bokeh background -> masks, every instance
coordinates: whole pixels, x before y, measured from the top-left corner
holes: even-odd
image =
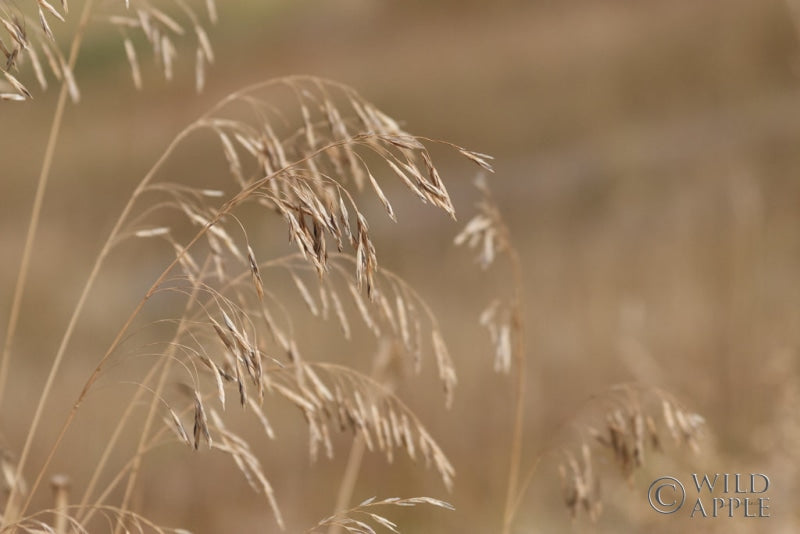
[[[203,95],[194,94],[193,49],[179,55],[175,80],[167,84],[149,55],[142,53],[144,90],[134,90],[119,35],[101,28],[89,35],[76,71],[84,100],[68,109],[47,196],[18,338],[10,387],[1,420],[4,449],[18,452],[54,351],[93,260],[131,190],[172,138],[222,96],[244,85],[280,75],[308,73],[346,82],[416,134],[447,140],[496,156],[496,174],[489,181],[524,261],[528,379],[523,466],[542,458],[515,525],[517,532],[795,532],[800,522],[795,504],[800,500],[800,97],[800,15],[795,2],[767,0],[549,2],[536,1],[272,2],[219,2],[220,21],[210,32],[217,58]],[[434,473],[399,457],[391,466],[380,456],[367,456],[353,498],[426,495],[451,501],[457,510],[387,511],[411,532],[498,532],[504,499],[512,421],[512,378],[492,373],[491,348],[477,316],[494,296],[508,291],[507,270],[480,271],[469,252],[452,247],[452,238],[475,211],[474,167],[444,152],[439,160],[459,214],[459,223],[417,204],[400,185],[386,187],[398,210],[399,225],[383,220],[376,202],[372,230],[381,263],[417,286],[439,316],[461,379],[453,409],[447,410],[434,377],[405,375],[396,386],[452,459],[457,471],[455,490],[449,494]],[[616,471],[609,456],[603,480],[604,514],[595,526],[582,517],[572,521],[563,505],[555,452],[575,447],[574,422],[591,420],[591,401],[622,381],[666,389],[707,420],[700,454],[674,448],[656,456],[627,483]],[[270,512],[225,459],[175,446],[150,461],[136,503],[156,520],[200,532],[272,532]],[[0,319],[5,325],[56,91],[52,89],[30,103],[1,106]],[[309,465],[304,420],[288,406],[273,407],[278,439],[253,438],[292,531],[301,531],[331,513],[350,445],[346,436],[337,438],[336,458]],[[160,259],[145,260],[134,249],[113,258],[91,299],[61,377],[35,457],[43,456],[87,372],[152,279]],[[655,514],[645,500],[648,483],[664,473],[687,479],[692,472],[769,474],[772,518],[762,520],[700,519]],[[69,474],[77,488],[85,482],[126,391],[112,372],[79,420],[53,470]],[[317,320],[307,319],[301,332],[307,358],[345,360],[368,373],[377,342],[365,334],[347,344]],[[211,155],[183,153],[170,170],[182,176],[202,175]],[[290,249],[277,218],[263,232],[274,237],[276,255]]]

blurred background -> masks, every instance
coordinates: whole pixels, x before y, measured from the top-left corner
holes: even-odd
[[[314,74],[347,83],[415,134],[449,141],[495,156],[496,174],[488,180],[524,261],[528,380],[523,471],[543,457],[520,509],[514,532],[797,532],[800,494],[800,110],[800,12],[796,3],[773,0],[651,1],[443,1],[380,2],[342,0],[319,3],[275,1],[219,3],[220,22],[209,31],[216,55],[203,94],[194,93],[194,49],[178,50],[175,80],[168,84],[146,50],[141,51],[143,90],[135,91],[119,35],[101,25],[88,38],[75,72],[84,98],[67,111],[44,209],[17,341],[13,372],[1,422],[4,449],[18,453],[54,352],[92,262],[132,189],[177,133],[220,98],[246,84],[286,74]],[[373,198],[372,233],[381,263],[415,285],[438,314],[460,377],[454,406],[447,410],[430,365],[419,378],[408,374],[396,387],[452,460],[457,472],[454,492],[448,493],[434,472],[400,457],[391,465],[378,455],[367,455],[352,498],[428,495],[450,501],[457,510],[386,511],[410,532],[499,532],[505,493],[512,422],[512,377],[492,373],[491,346],[477,316],[494,297],[508,293],[508,275],[502,265],[483,273],[470,252],[452,247],[452,239],[474,212],[476,167],[443,151],[438,162],[457,208],[459,222],[418,204],[399,183],[385,186],[397,209],[399,224],[386,220]],[[626,482],[608,458],[603,484],[604,514],[594,526],[582,515],[573,521],[563,504],[555,452],[576,447],[572,421],[592,420],[591,401],[622,381],[667,389],[708,423],[700,454],[668,448]],[[226,459],[173,447],[152,457],[136,504],[157,521],[199,532],[273,532],[271,513]],[[0,106],[2,170],[0,184],[0,319],[5,326],[56,91],[51,88],[30,103]],[[145,261],[133,250],[112,258],[86,309],[33,457],[44,455],[90,367],[154,277],[159,263]],[[277,440],[254,442],[292,531],[302,531],[331,513],[350,445],[347,435],[336,438],[336,458],[309,465],[305,423],[291,407],[274,406]],[[665,473],[685,480],[696,473],[764,473],[770,476],[770,520],[696,519],[655,514],[647,503],[647,486]],[[98,422],[114,422],[121,379],[103,380],[52,469],[69,474],[77,488],[84,484],[107,434]],[[307,359],[346,361],[368,373],[377,343],[364,332],[351,343],[340,341],[333,330],[310,318],[301,332]],[[202,174],[211,155],[182,153],[169,170],[183,177]],[[264,233],[274,235],[275,256],[290,250],[277,218]]]

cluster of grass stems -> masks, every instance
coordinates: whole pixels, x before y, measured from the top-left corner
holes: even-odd
[[[279,500],[251,445],[226,423],[226,405],[238,403],[257,419],[267,438],[277,438],[264,409],[265,396],[278,397],[297,407],[309,432],[309,456],[333,455],[332,430],[351,431],[355,436],[332,516],[311,527],[308,532],[370,532],[400,529],[381,512],[388,507],[423,505],[451,508],[446,502],[428,497],[371,499],[353,507],[350,503],[360,461],[367,448],[391,458],[403,453],[436,469],[445,487],[451,489],[456,471],[432,433],[390,388],[381,360],[390,352],[420,373],[429,354],[450,405],[456,381],[455,367],[431,306],[403,278],[378,265],[378,255],[360,197],[371,191],[394,221],[395,211],[381,184],[390,179],[400,180],[416,198],[454,217],[455,209],[431,154],[433,147],[453,150],[486,171],[492,171],[491,158],[453,144],[412,135],[348,86],[315,77],[295,76],[259,83],[231,94],[180,132],[134,189],[99,252],[60,341],[22,447],[3,459],[7,486],[0,532],[96,532],[102,523],[115,533],[126,531],[186,532],[153,524],[132,505],[146,454],[167,442],[179,442],[191,449],[207,448],[229,456],[255,492],[262,493],[278,527],[285,528]],[[49,21],[68,17],[68,3],[25,0],[22,7],[0,2],[4,80],[0,93],[4,101],[25,101],[34,96],[21,80],[28,65],[43,90],[48,84],[43,62],[60,86],[34,200],[0,360],[0,403],[14,360],[14,341],[43,204],[66,105],[81,95],[72,74],[89,24],[99,19],[118,28],[135,86],[143,85],[134,39],[150,46],[166,77],[170,79],[180,37],[193,37],[196,48],[196,84],[199,91],[214,55],[204,24],[216,22],[217,8],[212,0],[198,7],[182,0],[157,4],[132,0],[98,9],[93,0],[84,1],[67,55],[61,53]],[[511,375],[515,387],[506,497],[498,529],[509,534],[538,462],[524,470],[526,355],[524,338],[523,269],[508,229],[484,179],[479,181],[482,203],[454,242],[475,248],[483,268],[504,257],[512,276],[511,297],[494,300],[480,316],[494,348],[494,370]],[[158,356],[144,376],[133,379],[139,386],[113,431],[81,496],[60,477],[51,480],[55,497],[52,509],[31,509],[50,471],[49,467],[85,399],[113,360],[123,358],[121,347],[146,308],[156,297],[180,301],[181,314],[163,320],[173,326],[170,336],[141,350]],[[87,300],[109,256],[120,246],[134,247],[146,239],[163,244],[164,267],[124,320],[78,393],[43,461],[32,463],[32,447],[40,437],[43,417]],[[565,504],[574,515],[582,507],[595,519],[600,509],[589,446],[609,449],[626,475],[643,463],[646,448],[660,449],[660,426],[679,441],[695,448],[698,420],[665,393],[653,393],[661,403],[662,422],[643,406],[642,393],[629,386],[608,413],[603,430],[592,430],[574,454],[566,450],[562,470]],[[344,337],[351,337],[353,320],[362,322],[384,346],[371,375],[303,355],[290,314],[271,283],[292,287],[311,313],[338,322]],[[212,188],[172,178],[163,168],[190,136],[212,135],[229,170]],[[284,225],[297,252],[277,258],[248,235],[265,220]],[[111,456],[139,405],[147,406],[135,450],[124,466],[111,465]],[[293,103],[290,109],[279,110],[270,103],[280,98]],[[39,17],[27,18],[25,8],[34,9]],[[177,382],[180,395],[167,392]]]

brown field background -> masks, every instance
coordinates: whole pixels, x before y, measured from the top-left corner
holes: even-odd
[[[217,57],[203,95],[193,93],[192,49],[179,59],[176,79],[168,85],[145,53],[143,92],[133,89],[121,44],[114,33],[91,33],[76,71],[84,101],[68,109],[44,213],[17,341],[11,382],[0,424],[4,448],[19,452],[50,362],[91,263],[133,187],[179,131],[222,96],[246,84],[281,75],[307,73],[347,82],[414,133],[454,142],[495,156],[497,173],[489,179],[524,261],[528,379],[523,465],[526,469],[544,452],[515,527],[515,532],[795,532],[800,526],[800,223],[800,43],[789,1],[376,2],[339,0],[331,2],[220,2],[220,22],[210,33]],[[457,472],[455,490],[449,494],[433,472],[400,456],[391,465],[378,455],[367,455],[353,498],[427,495],[452,502],[457,511],[419,509],[386,511],[409,532],[498,532],[504,499],[512,421],[512,378],[492,373],[491,346],[476,318],[490,300],[509,291],[503,268],[482,272],[470,252],[452,247],[453,237],[474,212],[476,168],[444,151],[436,154],[459,214],[458,224],[416,202],[399,184],[386,185],[398,212],[399,224],[388,222],[374,198],[366,196],[380,263],[417,286],[438,315],[460,377],[454,406],[447,411],[429,359],[421,377],[399,372],[397,389],[453,460]],[[595,526],[582,517],[572,522],[562,502],[555,453],[576,445],[574,429],[595,417],[591,400],[621,381],[666,389],[708,421],[700,455],[669,447],[626,483],[609,460],[603,480],[604,514]],[[198,532],[273,532],[271,514],[226,458],[173,445],[150,457],[135,501],[152,519]],[[62,372],[33,458],[41,460],[85,377],[165,260],[164,250],[133,243],[113,256],[92,297]],[[2,168],[0,175],[0,320],[5,326],[56,90],[50,90],[29,104],[0,106]],[[336,437],[336,458],[309,464],[303,418],[290,406],[266,404],[278,436],[273,442],[249,430],[292,532],[304,530],[331,513],[350,445],[349,436]],[[691,519],[655,514],[647,504],[647,486],[666,473],[686,480],[694,473],[765,473],[771,477],[769,520]],[[86,482],[108,431],[135,387],[126,383],[123,353],[83,408],[52,470],[69,474],[76,489]],[[298,332],[306,358],[346,362],[368,373],[378,343],[363,330],[348,344],[330,326],[308,315],[296,297]],[[220,168],[221,155],[207,150],[183,150],[169,170],[184,179]],[[264,251],[290,252],[283,224],[275,218],[259,229]],[[148,311],[150,321],[165,315],[155,304]]]

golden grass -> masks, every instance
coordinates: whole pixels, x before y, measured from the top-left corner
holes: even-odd
[[[314,77],[290,77],[255,85],[230,95],[179,134],[133,192],[96,259],[55,356],[12,477],[3,517],[3,528],[28,530],[43,520],[30,507],[53,458],[81,406],[149,299],[164,292],[187,300],[174,334],[128,406],[138,403],[142,391],[152,395],[135,453],[96,500],[92,494],[130,413],[120,418],[78,508],[65,509],[65,484],[58,484],[54,529],[63,533],[67,525],[84,532],[97,510],[116,515],[116,533],[129,521],[163,531],[137,515],[129,515],[142,457],[164,436],[153,424],[156,411],[167,409],[169,426],[179,440],[197,450],[201,444],[230,456],[255,491],[264,493],[280,528],[285,525],[271,485],[247,442],[225,426],[223,412],[208,405],[214,396],[222,409],[226,408],[226,382],[234,384],[241,406],[253,411],[270,439],[275,436],[261,407],[266,393],[283,397],[300,410],[309,428],[309,453],[313,461],[321,445],[331,457],[330,426],[359,433],[368,448],[382,450],[390,460],[398,448],[435,466],[446,486],[451,486],[454,469],[427,430],[396,396],[373,380],[348,367],[306,362],[299,352],[282,304],[263,283],[262,269],[279,267],[287,272],[312,313],[327,315],[330,301],[347,336],[349,321],[332,279],[340,276],[363,320],[378,337],[390,336],[419,363],[423,351],[424,321],[430,321],[429,343],[449,400],[456,378],[444,341],[424,301],[399,278],[388,273],[385,290],[378,286],[377,256],[365,218],[352,191],[362,189],[367,181],[393,220],[393,208],[374,175],[377,163],[385,165],[420,199],[454,215],[452,203],[425,144],[348,87]],[[86,381],[29,489],[21,484],[46,405],[88,295],[112,250],[131,238],[163,240],[175,254],[124,323]],[[156,179],[161,167],[186,137],[204,129],[217,134],[231,171],[230,181],[212,189]],[[265,216],[283,218],[299,254],[260,263],[247,236],[247,223],[235,213],[246,202],[258,206]],[[42,171],[5,345],[2,369],[9,369],[10,350],[44,194],[67,93],[75,86],[65,78]],[[138,19],[112,19],[114,23],[141,28],[160,55],[167,79],[171,78],[174,47],[156,23],[180,35],[184,28],[162,11],[147,5],[137,11]],[[293,127],[285,114],[276,111],[263,93],[280,89],[296,99],[300,125]],[[20,51],[32,51],[17,17],[2,18],[18,45],[6,68],[12,68]],[[174,406],[163,397],[168,381],[179,381],[190,406]],[[70,60],[59,72],[74,64],[92,4],[86,2]],[[208,38],[189,9],[204,57],[213,60]],[[141,84],[135,50],[126,36],[125,49],[137,87]],[[317,274],[319,305],[303,280],[310,265]],[[128,478],[120,505],[106,505],[109,491]],[[462,155],[488,170],[487,156],[454,146]],[[54,39],[41,8],[62,17],[47,3],[39,5],[43,32]],[[380,504],[441,504],[432,498],[380,502]],[[178,213],[172,227],[149,223],[165,214]],[[22,96],[31,96],[13,76],[6,76]],[[193,413],[191,437],[182,420],[187,411]],[[339,252],[328,254],[329,240]],[[202,88],[200,60],[197,87]],[[186,222],[200,229],[185,231]],[[343,254],[347,243],[353,252]]]
[[[364,374],[341,364],[325,363],[325,352],[308,354],[297,331],[307,331],[289,301],[303,304],[311,315],[338,323],[344,337],[360,339],[366,332],[389,344],[390,359],[420,370],[433,364],[448,404],[453,402],[457,363],[465,356],[458,350],[454,362],[445,340],[449,337],[429,305],[410,284],[378,263],[383,241],[364,202],[374,200],[401,229],[406,223],[392,179],[405,186],[414,196],[452,216],[456,210],[430,153],[438,143],[410,134],[348,87],[314,77],[289,77],[234,94],[183,131],[136,188],[101,251],[61,343],[21,454],[11,465],[11,491],[4,517],[34,532],[40,520],[58,532],[66,531],[65,518],[75,531],[99,524],[98,515],[111,517],[111,531],[135,524],[155,530],[160,528],[136,512],[148,454],[166,442],[183,442],[189,449],[215,451],[229,458],[255,491],[263,494],[278,524],[284,522],[280,502],[252,440],[228,420],[233,406],[239,404],[266,438],[283,439],[283,433],[271,419],[271,402],[280,398],[297,409],[309,434],[308,456],[332,455],[337,427],[355,435],[352,457],[336,500],[336,483],[326,489],[335,515],[309,530],[370,529],[357,521],[372,520],[374,527],[396,528],[391,519],[366,511],[374,505],[438,504],[430,499],[367,502],[350,509],[361,446],[379,451],[390,461],[402,455],[430,462],[446,486],[453,484],[454,463],[437,440],[437,428],[428,429],[388,384],[393,373]],[[499,208],[487,197],[456,241],[475,247],[485,268],[502,258],[509,260],[513,283],[492,298],[479,320],[489,333],[494,370],[511,375],[514,392],[509,412],[513,416],[504,502],[496,524],[506,532],[513,530],[544,451],[531,448],[522,437],[533,411],[526,403],[527,364],[540,356],[525,350],[524,269]],[[612,460],[626,479],[663,445],[664,428],[680,445],[695,446],[698,418],[656,387],[611,389],[611,408],[582,429],[579,438],[562,444],[563,499],[570,513],[598,519],[601,507],[596,489],[598,456]],[[27,452],[42,443],[38,421],[47,404],[52,384],[70,363],[65,358],[88,295],[114,251],[143,247],[166,265],[119,331],[76,399],[49,457]],[[34,495],[51,473],[48,466],[84,400],[115,365],[125,368],[127,359],[156,362],[137,375],[124,376],[138,387],[111,434],[88,485],[78,487],[80,504],[66,508],[60,483],[51,513]],[[195,136],[214,139],[213,151],[230,175],[174,176],[168,166]],[[206,64],[215,58],[210,44],[193,20],[179,22],[164,12],[144,9],[142,17],[174,33],[196,36],[195,86],[204,86]],[[53,149],[48,147],[3,352],[10,355]],[[176,47],[136,20],[113,19],[116,25],[142,30],[167,78],[172,77]],[[278,257],[257,238],[262,221],[282,222],[297,253]],[[138,41],[123,32],[122,46],[137,88],[142,84]],[[54,148],[67,96],[77,91],[65,75],[50,142]],[[125,425],[138,429],[129,460],[118,462],[116,448],[124,446]],[[491,168],[487,156],[450,145],[457,153],[484,169]],[[27,97],[14,74],[9,101]],[[125,344],[143,333],[148,342],[128,351]],[[21,480],[33,476],[33,485],[22,495]],[[2,378],[13,362],[4,356]],[[16,28],[13,17],[4,14],[4,23]]]

